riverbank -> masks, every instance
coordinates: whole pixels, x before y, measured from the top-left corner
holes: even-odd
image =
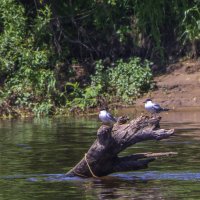
[[[143,105],[143,101],[147,98],[151,98],[158,103],[160,103],[164,106],[167,106],[172,108],[187,107],[195,107],[200,106],[200,60],[185,60],[187,61],[178,62],[174,64],[169,65],[166,70],[166,73],[158,76],[154,78],[156,85],[156,89],[145,94],[140,98],[136,100],[136,105],[141,106]]]
[[[142,96],[141,98],[138,98],[133,106],[138,106],[136,107],[143,110],[144,103],[143,103],[146,98],[152,98],[156,102],[161,104],[166,107],[173,109],[179,109],[187,107],[194,107],[198,108],[200,104],[200,61],[196,60],[188,60],[184,61],[180,61],[174,64],[168,66],[165,73],[154,77],[155,89],[150,91]],[[1,106],[1,114],[2,112],[1,118],[20,117],[24,118],[25,117],[34,117],[34,115],[28,108],[27,110],[16,108],[10,106],[5,102],[6,105]],[[63,107],[64,108],[59,108],[55,111],[54,115],[86,115],[93,114],[98,112],[98,108],[93,108],[88,110],[84,112],[78,109],[74,109],[70,110]],[[130,107],[119,102],[108,106],[112,110],[116,107],[118,111],[120,107]]]

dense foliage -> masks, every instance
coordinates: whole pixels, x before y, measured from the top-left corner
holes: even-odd
[[[24,6],[16,3],[12,0],[2,0],[0,7],[1,23],[3,26],[3,30],[0,35],[0,60],[1,70],[0,68],[1,80],[3,83],[3,87],[1,91],[1,96],[4,103],[4,99],[10,104],[19,108],[23,108],[35,111],[38,113],[48,113],[51,109],[53,103],[52,100],[52,93],[55,92],[55,76],[51,68],[52,63],[51,60],[52,52],[50,48],[49,49],[51,35],[48,27],[50,20],[51,12],[48,6],[43,7],[45,8],[39,10],[37,15],[29,25]]]
[[[129,1],[123,0],[90,0],[84,1],[80,0],[74,1],[37,0],[33,1],[17,0],[1,0],[0,11],[0,113],[9,115],[33,112],[38,115],[48,114],[63,111],[63,108],[79,108],[83,110],[87,108],[97,106],[103,101],[110,101],[114,100],[130,103],[137,97],[150,88],[152,78],[151,65],[148,59],[161,66],[167,63],[168,58],[189,55],[197,58],[199,54],[198,44],[200,39],[200,3],[196,0],[176,0],[172,1],[166,0],[146,0],[142,1],[138,0]]]

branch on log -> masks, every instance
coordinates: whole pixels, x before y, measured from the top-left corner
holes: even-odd
[[[120,118],[116,124],[112,128],[106,125],[102,125],[97,132],[97,138],[93,144],[88,151],[84,158],[72,169],[65,175],[69,176],[96,177],[104,176],[115,172],[136,170],[143,169],[148,167],[148,163],[154,161],[158,157],[160,157],[173,155],[177,154],[173,152],[161,153],[143,153],[135,154],[123,157],[118,157],[119,153],[128,147],[136,143],[147,140],[159,140],[170,137],[174,133],[173,129],[169,130],[161,129],[159,123],[162,118],[158,116],[150,117],[145,116],[141,116],[136,119],[131,121],[127,124],[121,124],[125,122],[125,120]]]
[[[113,167],[113,171],[115,172],[128,171],[134,170],[143,169],[148,167],[148,163],[154,161],[156,158],[161,157],[176,155],[178,154],[174,152],[166,152],[164,153],[143,153],[135,154],[120,158],[117,159]],[[140,160],[138,159],[144,159],[142,158],[146,158],[148,159]]]

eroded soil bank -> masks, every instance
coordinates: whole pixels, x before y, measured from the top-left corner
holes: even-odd
[[[136,105],[141,106],[143,105],[143,101],[147,98],[151,98],[158,103],[160,103],[165,106],[172,107],[170,108],[189,107],[187,106],[192,107],[200,106],[200,61],[198,60],[189,60],[180,62],[173,64],[168,66],[167,69],[166,73],[162,75],[160,75],[154,78],[156,85],[156,89],[153,91],[151,91],[143,96],[143,97],[136,100]]]

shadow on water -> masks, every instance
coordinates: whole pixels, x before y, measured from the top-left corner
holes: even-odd
[[[97,179],[68,178],[63,174],[73,167],[82,157],[96,138],[96,131],[100,125],[95,116],[88,119],[83,118],[75,119],[64,118],[38,119],[30,120],[26,119],[22,120],[0,120],[0,199],[5,200],[13,199],[17,200],[38,199],[69,199],[73,200],[78,199],[184,199],[190,196],[190,199],[197,199],[200,195],[199,187],[200,183],[200,147],[199,143],[200,135],[200,110],[192,109],[162,113],[161,127],[166,128],[175,128],[176,132],[175,136],[161,141],[147,141],[134,145],[123,152],[122,155],[126,155],[141,152],[160,152],[173,151],[178,152],[178,156],[161,159],[151,163],[148,169],[135,172],[113,174],[109,176]],[[133,113],[131,117],[139,116],[141,112],[129,109],[120,111],[120,115],[127,113]]]

